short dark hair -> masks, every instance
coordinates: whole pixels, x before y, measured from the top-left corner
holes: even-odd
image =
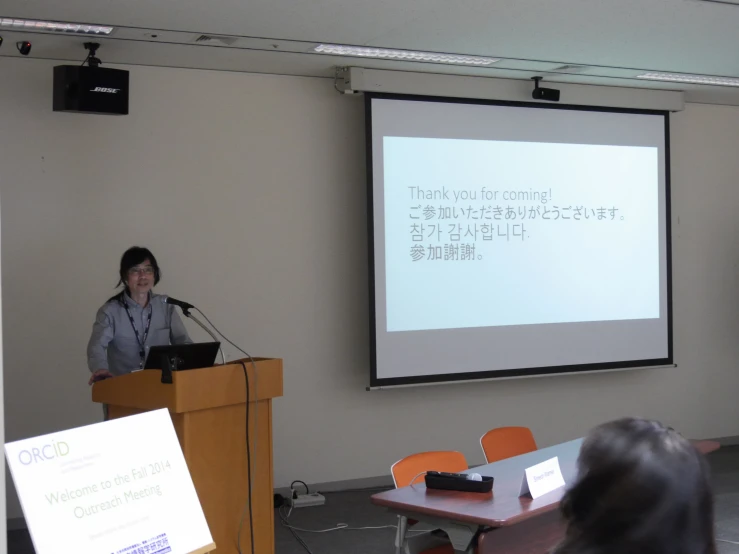
[[[146,247],[133,246],[124,252],[121,258],[119,269],[119,280],[116,286],[124,286],[124,291],[111,297],[108,301],[123,301],[123,294],[127,288],[126,283],[129,270],[147,260],[151,263],[154,271],[154,285],[158,284],[161,277],[161,272],[157,260],[151,251]]]
[[[597,427],[585,438],[578,462],[578,477],[562,500],[561,509],[567,523],[566,539],[554,550],[558,554],[624,554],[628,553],[671,554],[716,554],[713,515],[713,499],[708,466],[704,456],[687,440],[674,430],[658,422],[635,418],[624,418]]]

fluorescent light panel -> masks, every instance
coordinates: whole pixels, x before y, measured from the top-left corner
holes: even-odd
[[[113,32],[114,28],[110,26],[95,25],[75,23],[66,23],[36,20],[30,20],[7,18],[0,18],[0,28],[17,31],[36,31],[57,32],[74,34],[93,35],[109,35]]]
[[[701,1],[714,3],[725,4],[739,5],[739,0],[701,0]]]
[[[314,52],[325,54],[358,57],[423,62],[443,63],[457,65],[488,66],[499,61],[499,59],[486,57],[448,54],[368,47],[322,44],[314,48]]]
[[[641,79],[660,81],[707,85],[739,87],[739,78],[706,76],[698,75],[664,73],[651,72],[636,76]]]

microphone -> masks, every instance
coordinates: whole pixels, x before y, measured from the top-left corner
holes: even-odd
[[[194,305],[168,296],[162,296],[162,301],[166,304],[180,307],[180,308],[185,316],[194,321],[211,336],[214,342],[219,343],[219,351],[221,356],[222,364],[225,365],[225,356],[218,339],[213,332],[209,329],[196,317],[190,312],[191,309],[195,309],[203,315]]]
[[[168,296],[163,296],[163,303],[169,304],[180,307],[183,311],[187,311],[195,307],[191,304]]]

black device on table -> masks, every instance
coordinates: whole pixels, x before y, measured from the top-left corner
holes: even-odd
[[[155,346],[150,347],[143,369],[162,369],[162,383],[172,383],[172,372],[210,367],[214,365],[220,346],[220,342],[201,343]]]
[[[425,478],[425,484],[428,489],[449,490],[465,492],[470,492],[487,493],[492,491],[494,481],[494,477],[480,476],[480,480],[472,480],[470,474],[440,472],[432,471],[427,471]]]

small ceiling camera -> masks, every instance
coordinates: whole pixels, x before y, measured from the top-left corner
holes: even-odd
[[[543,77],[534,77],[531,79],[535,81],[535,88],[532,94],[532,98],[538,100],[542,100],[554,102],[559,102],[560,98],[560,89],[545,88],[538,86]]]
[[[16,45],[18,50],[22,55],[27,56],[30,54],[32,46],[31,42],[27,41],[20,41],[16,43]]]

